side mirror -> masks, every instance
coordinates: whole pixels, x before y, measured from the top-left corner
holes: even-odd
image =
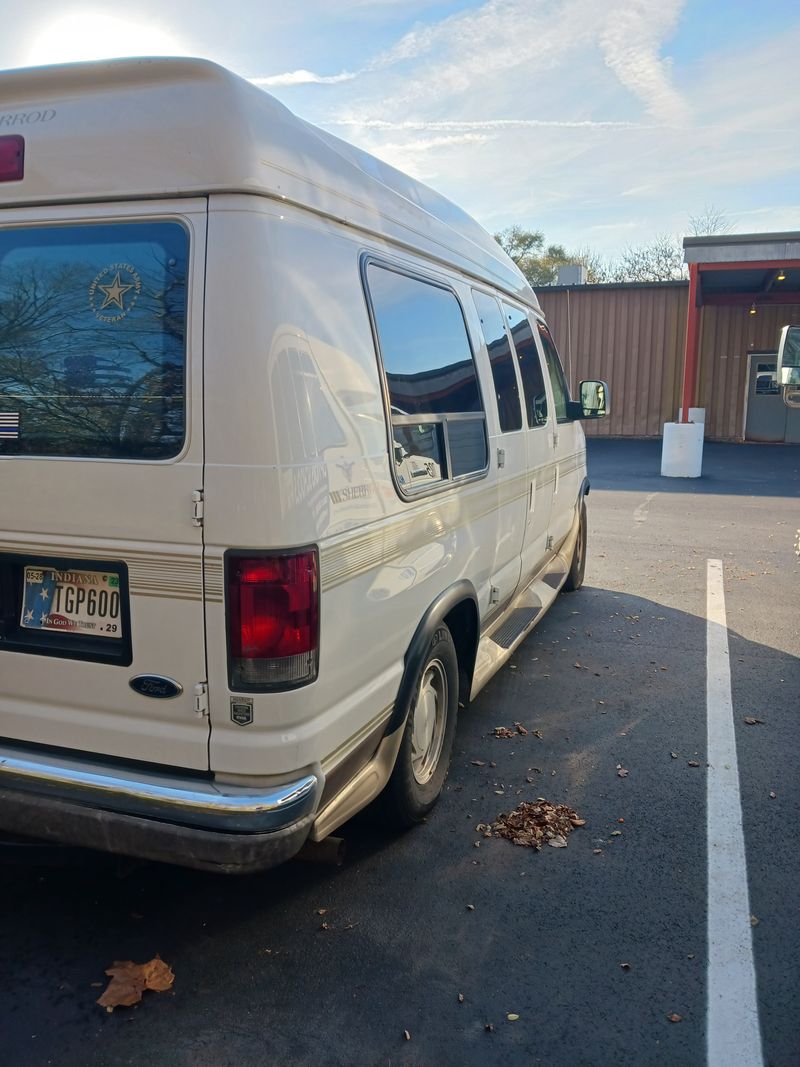
[[[779,346],[777,361],[777,381],[783,388],[784,400],[788,406],[795,407],[800,406],[800,326],[786,326],[782,329]]]
[[[606,416],[610,410],[609,399],[609,389],[607,383],[599,380],[585,380],[580,382],[579,389],[580,400],[570,402],[568,413],[572,419],[594,419]]]

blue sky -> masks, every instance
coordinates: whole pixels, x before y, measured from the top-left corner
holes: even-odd
[[[432,185],[466,209],[492,232],[514,223],[544,231],[547,239],[609,255],[661,233],[684,233],[689,219],[710,204],[726,212],[736,231],[800,230],[800,4],[786,0],[761,5],[734,0],[468,0],[425,3],[414,0],[280,0],[226,0],[226,4],[188,0],[120,6],[1,0],[0,68],[123,54],[191,54],[213,59],[260,83],[295,111]]]

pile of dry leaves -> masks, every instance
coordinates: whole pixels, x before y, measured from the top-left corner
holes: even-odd
[[[502,813],[492,824],[480,823],[475,828],[486,837],[499,837],[507,839],[516,845],[531,847],[540,850],[545,843],[555,847],[566,847],[566,837],[574,828],[584,826],[586,821],[581,819],[573,809],[563,804],[555,805],[540,797],[534,802],[522,802],[513,811]]]

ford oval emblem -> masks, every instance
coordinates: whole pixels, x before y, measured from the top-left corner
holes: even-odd
[[[173,679],[157,675],[139,675],[129,680],[130,687],[143,696],[159,699],[171,699],[183,693],[183,687]]]

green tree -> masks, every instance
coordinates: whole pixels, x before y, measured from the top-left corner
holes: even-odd
[[[545,245],[543,232],[528,230],[518,225],[514,225],[493,236],[519,268],[533,288],[555,284],[559,266],[575,262],[562,244]]]

